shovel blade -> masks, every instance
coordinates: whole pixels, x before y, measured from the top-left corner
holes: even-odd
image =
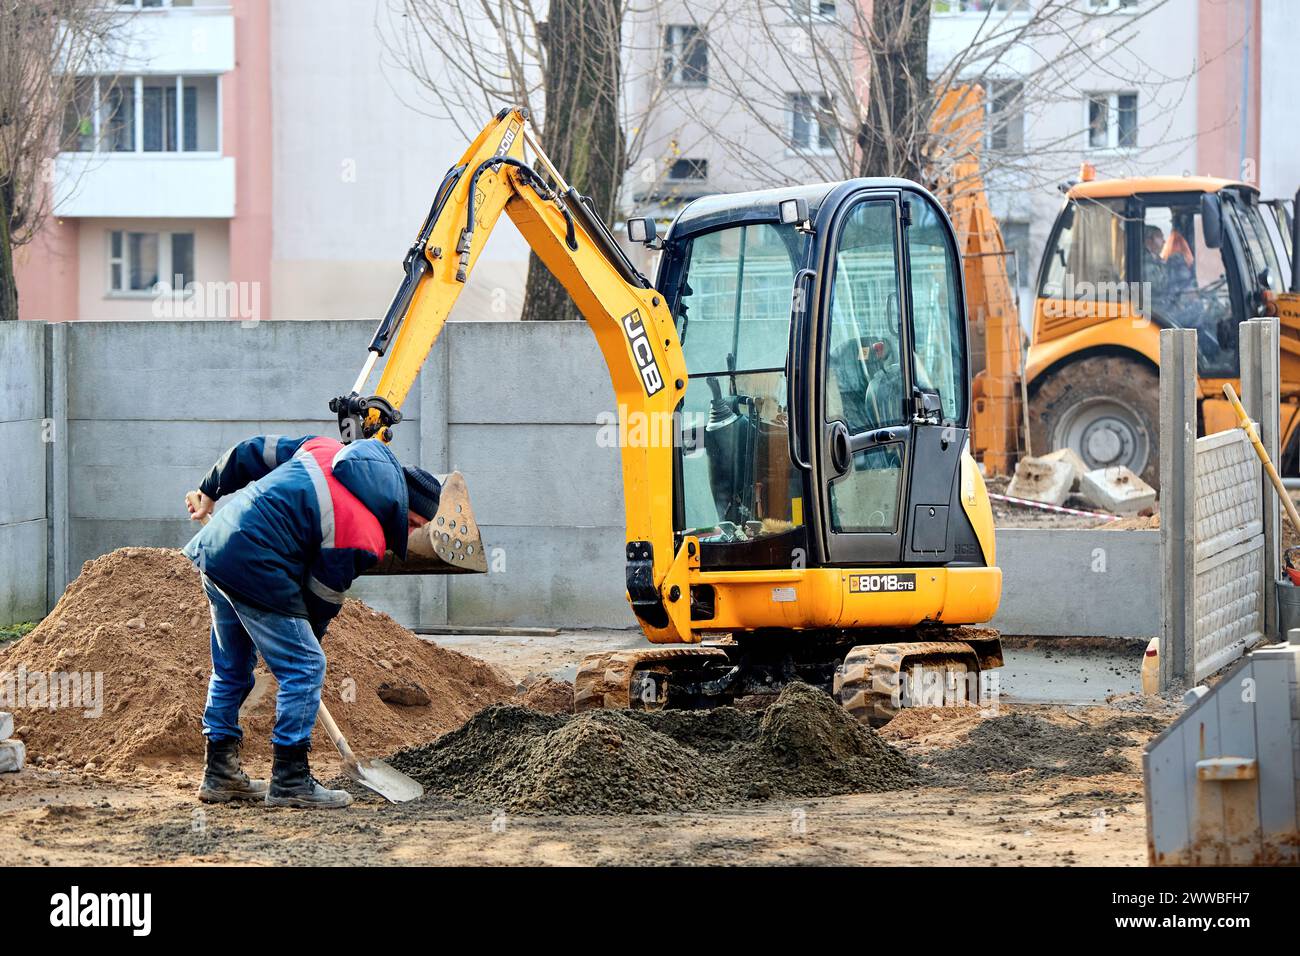
[[[382,796],[391,802],[406,802],[418,799],[423,796],[423,788],[420,783],[389,765],[381,759],[370,759],[345,766],[347,775],[356,782]]]
[[[437,513],[431,521],[409,535],[407,557],[403,561],[390,552],[367,574],[451,574],[486,573],[488,569],[480,532],[471,507],[464,477],[459,471],[438,477],[442,485]]]

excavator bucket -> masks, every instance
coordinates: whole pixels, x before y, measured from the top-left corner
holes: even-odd
[[[434,518],[409,536],[407,558],[401,561],[390,551],[368,574],[453,574],[486,573],[488,568],[480,532],[472,511],[464,477],[459,471],[438,477],[442,487],[438,510]]]

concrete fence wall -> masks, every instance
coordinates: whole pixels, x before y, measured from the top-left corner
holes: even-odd
[[[1002,604],[991,624],[1005,634],[1060,636],[1150,637],[1161,633],[1160,533],[1156,530],[999,529],[996,534],[998,563],[1004,575]]]
[[[40,618],[46,611],[48,547],[47,457],[44,429],[47,416],[46,327],[33,323],[1,323],[4,334],[0,341],[0,624]]]
[[[338,434],[327,399],[352,387],[375,323],[368,321],[231,323],[227,322],[74,323],[49,327],[29,322],[0,325],[0,449],[0,623],[42,615],[86,561],[124,545],[178,547],[195,531],[183,512],[183,497],[229,445],[254,434]],[[353,593],[408,624],[554,624],[623,627],[635,624],[622,593],[623,513],[618,451],[598,443],[598,415],[614,410],[614,396],[599,352],[585,323],[525,324],[514,322],[448,326],[406,402],[393,446],[399,458],[437,472],[464,471],[493,569],[490,576],[449,580],[435,577],[362,578]],[[66,537],[66,547],[50,548],[51,527]],[[43,421],[55,440],[42,443]]]
[[[178,547],[195,531],[183,512],[183,498],[226,447],[252,434],[337,434],[326,400],[352,386],[374,324],[369,321],[264,322],[246,327],[234,322],[77,323],[44,328],[36,323],[0,325],[1,366],[0,461],[0,623],[43,614],[86,561],[124,545]],[[362,578],[353,593],[406,624],[635,627],[624,593],[624,521],[619,450],[601,439],[600,415],[614,413],[614,398],[602,358],[585,323],[501,323],[449,324],[405,404],[395,443],[398,457],[436,471],[464,471],[492,570],[486,576]],[[1157,533],[1000,530],[997,534],[1006,587],[996,624],[1008,633],[1142,636],[1159,630]],[[56,440],[42,445],[40,420],[48,418]]]
[[[1245,433],[1237,428],[1197,438],[1197,332],[1192,329],[1161,330],[1161,528],[1163,569],[1161,671],[1162,686],[1177,681],[1196,684],[1233,661],[1276,629],[1275,591],[1278,521],[1272,505],[1276,497],[1265,479],[1259,459]],[[1239,325],[1244,409],[1258,425],[1261,442],[1276,462],[1279,430],[1277,320],[1256,319]]]

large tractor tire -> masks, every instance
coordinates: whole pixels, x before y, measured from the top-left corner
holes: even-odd
[[[1029,399],[1029,417],[1032,452],[1038,456],[1068,446],[1078,453],[1090,469],[1126,465],[1153,487],[1159,487],[1159,382],[1157,370],[1142,361],[1116,356],[1092,356],[1064,365],[1046,376]]]

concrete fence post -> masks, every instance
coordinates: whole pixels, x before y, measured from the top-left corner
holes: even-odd
[[[1195,635],[1195,559],[1196,359],[1196,330],[1168,329],[1160,331],[1160,529],[1163,570],[1162,581],[1162,620],[1160,685],[1162,690],[1179,680],[1187,680],[1194,673]]]
[[[46,422],[45,435],[48,451],[46,459],[47,513],[47,541],[46,612],[52,611],[68,585],[70,560],[69,531],[70,518],[69,493],[70,435],[68,429],[68,326],[64,323],[51,323],[45,327],[46,392],[45,396]]]
[[[451,328],[444,328],[443,334],[428,355],[416,383],[420,432],[420,466],[437,475],[451,471],[449,440],[449,357],[448,341]],[[448,580],[446,576],[419,575],[417,621],[422,626],[448,624]]]
[[[1246,412],[1257,423],[1261,441],[1276,467],[1279,462],[1280,428],[1280,361],[1277,319],[1259,318],[1240,323],[1241,398]],[[1281,527],[1280,502],[1266,475],[1261,475],[1262,508],[1264,532],[1263,632],[1268,639],[1286,638],[1278,634],[1276,583],[1280,576],[1280,555]]]

